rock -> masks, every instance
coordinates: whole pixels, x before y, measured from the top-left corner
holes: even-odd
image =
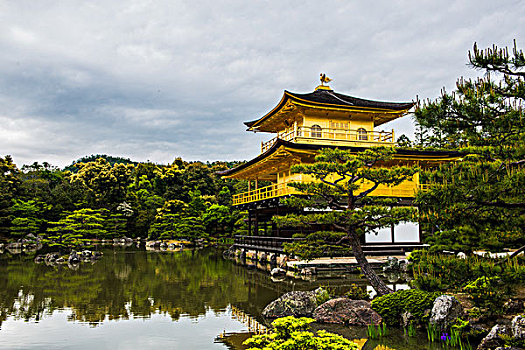
[[[505,346],[503,347],[498,347],[494,350],[523,350],[523,348],[519,348],[512,346]]]
[[[16,250],[18,249],[22,249],[23,245],[22,243],[18,242],[10,242],[12,243],[8,243],[6,247],[8,249]]]
[[[30,241],[37,241],[37,237],[34,234],[30,233],[27,236],[26,234],[26,239]]]
[[[387,272],[398,271],[400,270],[400,265],[398,259],[395,257],[387,257],[387,261],[385,265],[384,267],[383,265],[383,272]]]
[[[522,301],[509,299],[503,306],[503,308],[507,314],[515,314],[523,312],[524,308],[523,302]]]
[[[80,258],[76,251],[72,251],[69,256],[68,261],[71,264],[76,264],[80,262]]]
[[[462,259],[466,259],[467,257],[465,253],[463,252],[459,252],[456,256],[458,257],[456,258]]]
[[[93,251],[92,254],[92,258],[93,258],[97,259],[102,257],[103,253],[99,251]]]
[[[302,274],[300,275],[305,275],[309,276],[317,274],[315,273],[317,272],[315,267],[307,267],[302,269],[301,269],[300,273]]]
[[[311,316],[314,311],[317,307],[317,296],[325,292],[321,287],[313,291],[294,291],[286,293],[266,306],[261,315],[266,318],[275,318],[289,316],[303,317],[304,316]]]
[[[503,346],[504,342],[500,335],[507,335],[509,330],[503,325],[498,325],[498,324],[493,327],[489,333],[481,342],[476,349],[479,350],[492,349],[496,347]]]
[[[459,317],[463,314],[463,308],[459,301],[452,296],[442,295],[435,299],[431,313],[430,322],[431,324],[438,325],[443,329],[445,329]]]
[[[381,316],[371,308],[371,304],[367,301],[363,300],[354,300],[346,298],[338,298],[329,300],[318,307],[314,310],[313,315],[317,322],[325,323],[344,324],[352,326],[366,326],[371,324],[376,325],[380,324],[382,320]]]
[[[277,256],[276,254],[272,254],[270,257],[270,265],[272,266],[276,266],[277,264]]]
[[[525,317],[521,315],[517,315],[512,319],[511,326],[511,335],[515,338],[521,340],[525,340]]]
[[[37,255],[34,260],[34,262],[38,264],[43,262],[45,258],[45,256],[41,255]]]
[[[56,258],[55,263],[60,264],[62,264],[66,262],[67,261],[63,258],[61,257],[57,259]]]
[[[399,270],[402,272],[406,273],[408,270],[408,266],[409,264],[407,259],[401,259],[403,260],[399,260]]]
[[[88,250],[83,250],[81,253],[82,257],[85,258],[91,258],[92,254],[93,256],[92,251]]]
[[[162,249],[166,249],[167,248],[167,244],[164,242],[163,241],[160,245],[161,250]]]
[[[50,262],[54,262],[61,256],[58,253],[54,252],[52,253],[50,253],[46,254],[45,259],[45,261]]]
[[[401,325],[406,328],[407,327],[412,323],[418,322],[417,321],[413,315],[410,312],[406,311],[405,310],[401,316]]]
[[[271,276],[273,277],[282,276],[286,275],[286,270],[285,270],[281,268],[273,268],[270,273]]]

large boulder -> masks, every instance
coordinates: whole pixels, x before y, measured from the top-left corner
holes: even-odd
[[[442,329],[445,329],[451,324],[459,317],[463,314],[463,308],[459,301],[455,297],[446,295],[442,295],[435,299],[432,310],[431,309],[430,323],[438,326]]]
[[[302,317],[305,316],[311,316],[314,311],[318,306],[317,297],[327,293],[321,287],[313,291],[294,291],[286,293],[266,306],[261,315],[266,318],[276,318],[290,316]]]
[[[315,309],[312,316],[319,322],[326,323],[345,324],[353,326],[366,326],[371,324],[376,325],[380,324],[382,320],[381,316],[371,308],[371,304],[367,301],[363,300],[354,300],[346,298],[335,298],[327,301]]]
[[[516,315],[513,319],[511,323],[511,334],[515,339],[524,340],[525,340],[525,317],[521,315]]]
[[[479,350],[493,349],[504,345],[504,341],[500,335],[508,335],[508,331],[506,326],[498,324],[493,327],[489,333],[481,342],[476,349]]]

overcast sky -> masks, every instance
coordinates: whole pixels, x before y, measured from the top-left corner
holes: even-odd
[[[247,133],[242,122],[258,118],[278,104],[284,89],[300,93],[311,92],[319,83],[318,74],[323,71],[334,80],[330,85],[337,92],[370,99],[404,102],[417,98],[436,98],[442,87],[452,90],[459,76],[473,77],[480,73],[467,67],[467,53],[475,41],[482,47],[511,45],[516,38],[519,47],[525,47],[525,1],[424,1],[356,1],[249,1],[243,0],[221,1],[152,1],[0,0],[0,157],[10,153],[18,165],[46,161],[61,167],[84,155],[105,154],[128,157],[134,160],[167,163],[179,156],[186,160],[248,160],[259,153],[261,140],[269,139],[271,135]],[[397,135],[414,132],[410,117],[384,125],[386,129],[395,129]]]

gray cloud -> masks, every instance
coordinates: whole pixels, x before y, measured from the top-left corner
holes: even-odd
[[[179,156],[189,160],[248,159],[258,154],[260,142],[271,135],[245,133],[242,121],[253,120],[272,108],[279,100],[284,89],[299,92],[312,91],[320,71],[335,79],[331,85],[336,91],[360,97],[393,101],[410,101],[417,96],[435,98],[443,86],[452,89],[457,77],[478,75],[466,66],[466,54],[476,40],[480,46],[510,45],[515,37],[523,47],[521,22],[525,12],[525,4],[520,1],[455,1],[450,3],[434,1],[272,1],[62,1],[0,1],[0,155],[12,154],[18,164],[43,161],[64,165],[81,156],[93,153],[103,153],[167,163]],[[412,132],[411,120],[406,118],[386,125],[386,129],[395,128],[397,134]]]

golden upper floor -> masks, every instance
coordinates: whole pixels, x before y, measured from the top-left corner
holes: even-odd
[[[261,144],[261,152],[265,152],[273,146],[277,139],[298,143],[314,144],[332,146],[350,146],[367,147],[384,145],[391,146],[395,144],[394,131],[379,131],[374,128],[387,122],[405,115],[414,104],[413,102],[405,103],[384,102],[362,99],[334,92],[329,86],[320,85],[311,93],[301,94],[285,91],[278,105],[259,119],[245,123],[248,127],[248,131],[273,133],[278,134],[273,138]]]

